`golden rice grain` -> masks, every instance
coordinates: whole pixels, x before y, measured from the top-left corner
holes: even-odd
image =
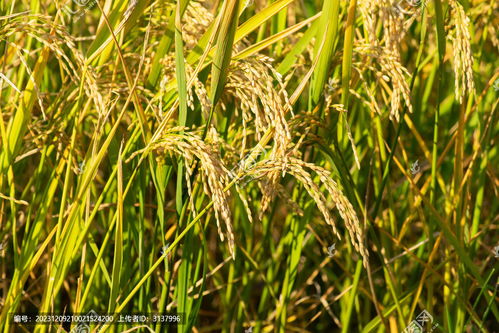
[[[240,157],[244,156],[246,144],[247,124],[251,120],[255,128],[255,140],[259,141],[264,133],[272,127],[274,128],[274,144],[269,158],[275,160],[279,159],[285,161],[287,149],[291,141],[291,137],[285,115],[289,102],[282,79],[272,66],[273,59],[260,55],[246,59],[235,61],[230,67],[224,94],[222,104],[233,102],[237,105],[236,112],[241,113],[243,132],[243,139]],[[269,183],[262,189],[263,195],[260,216],[267,210],[272,199],[276,192],[275,188],[279,178],[279,171],[277,170],[268,177]],[[279,91],[275,88],[274,81],[278,82]]]
[[[357,42],[356,52],[371,59],[373,63],[378,63],[385,78],[389,78],[392,88],[389,92],[391,102],[390,119],[395,119],[398,123],[400,116],[400,111],[403,99],[408,111],[412,113],[412,104],[410,98],[410,90],[405,78],[408,72],[401,63],[400,58],[400,47],[407,33],[409,27],[418,15],[420,10],[422,10],[423,6],[410,6],[407,2],[403,3],[384,0],[361,0],[359,3],[359,11],[361,12],[367,33],[367,40],[361,40]],[[379,22],[383,26],[381,39],[378,39],[377,28]],[[360,67],[368,66],[370,65],[362,62]],[[368,87],[367,89],[368,94],[372,94]],[[363,68],[358,68],[361,73]]]
[[[373,47],[370,45],[364,44],[356,47],[355,51],[372,59],[372,61],[378,63],[381,68],[382,77],[378,77],[378,80],[388,78],[392,86],[392,90],[389,92],[391,96],[391,105],[390,118],[395,119],[398,123],[400,116],[400,108],[403,100],[409,112],[412,112],[412,105],[410,97],[410,90],[405,78],[409,74],[407,70],[400,62],[397,55],[391,52],[387,48],[381,47]]]
[[[332,178],[331,173],[323,168],[314,164],[303,161],[294,157],[288,157],[286,164],[278,160],[267,160],[257,163],[248,173],[260,180],[261,188],[266,186],[268,181],[266,176],[273,175],[275,170],[282,170],[296,178],[304,187],[308,193],[316,203],[325,220],[332,228],[335,235],[341,239],[341,237],[337,229],[336,224],[328,206],[326,198],[318,186],[313,180],[311,173],[307,169],[313,171],[319,178],[320,183],[325,187],[327,192],[333,201],[340,215],[345,222],[345,225],[349,233],[351,242],[355,249],[360,253],[363,258],[363,263],[366,268],[369,258],[369,254],[364,245],[365,239],[364,232],[356,213],[353,207],[349,201],[344,195],[338,185]]]
[[[232,256],[235,257],[234,246],[234,235],[232,230],[231,217],[231,213],[229,203],[229,193],[223,190],[229,183],[229,172],[222,163],[222,159],[218,150],[201,139],[199,135],[189,132],[181,132],[187,128],[178,127],[167,130],[160,139],[150,147],[161,156],[168,154],[173,154],[185,158],[189,176],[192,174],[193,166],[196,161],[199,161],[199,165],[201,180],[205,193],[213,200],[213,204],[219,237],[223,242],[227,236],[229,249]],[[129,160],[144,151],[140,150],[130,156]],[[190,177],[185,177],[189,185]],[[223,224],[225,230],[221,229]]]
[[[453,27],[453,32],[449,35],[453,45],[454,62],[453,64],[455,76],[455,94],[460,103],[463,103],[463,97],[467,94],[471,96],[474,92],[473,65],[473,59],[471,47],[471,38],[469,30],[470,21],[465,12],[463,7],[455,0],[449,0],[449,3],[452,9]]]

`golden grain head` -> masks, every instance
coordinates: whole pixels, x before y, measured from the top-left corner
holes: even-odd
[[[216,222],[219,236],[222,241],[227,237],[229,249],[232,256],[234,256],[234,236],[232,228],[230,205],[229,207],[230,196],[229,192],[223,191],[230,181],[228,169],[223,165],[220,153],[216,146],[203,141],[198,133],[192,132],[184,132],[185,128],[178,127],[165,131],[160,140],[153,144],[151,148],[159,156],[175,155],[183,158],[187,169],[186,176],[187,187],[190,193],[192,187],[190,177],[196,164],[198,164],[201,177],[200,181],[206,194],[212,199]],[[144,152],[144,149],[135,152],[129,157],[127,161]]]
[[[285,116],[289,103],[288,97],[281,77],[272,65],[273,59],[261,55],[257,55],[250,58],[233,62],[230,67],[222,104],[233,102],[237,106],[236,111],[242,115],[243,141],[240,156],[243,157],[246,146],[249,123],[254,124],[255,132],[255,140],[259,141],[264,133],[273,127],[274,131],[273,140],[274,144],[269,157],[274,160],[281,159],[285,161],[286,153],[291,141],[291,136]],[[261,214],[267,210],[275,192],[275,187],[279,178],[279,170],[268,179],[272,180],[263,190]],[[277,89],[275,84],[277,81]]]
[[[449,3],[452,9],[452,15],[453,21],[452,28],[452,33],[449,35],[452,41],[454,60],[453,65],[455,77],[455,95],[461,104],[465,95],[472,95],[474,92],[473,63],[473,57],[471,47],[471,37],[469,31],[470,21],[465,12],[463,7],[455,0],[450,0]]]
[[[30,56],[25,53],[25,44],[30,37],[49,50],[51,56],[58,60],[58,65],[66,79],[66,87],[72,91],[63,90],[68,96],[59,106],[59,110],[72,104],[79,93],[79,83],[83,80],[84,92],[93,103],[100,118],[104,118],[107,113],[107,109],[97,85],[97,76],[92,66],[86,66],[82,52],[76,48],[75,37],[69,34],[66,27],[53,22],[50,17],[38,14],[19,13],[7,21],[0,28],[0,39],[6,43],[5,54],[16,54],[6,62],[0,62],[4,66],[2,71],[7,72],[23,66],[32,81],[32,69],[28,63]],[[44,120],[48,120],[43,99],[44,92],[35,84],[36,98]],[[85,68],[85,75],[82,75],[82,68]]]
[[[214,18],[212,13],[205,8],[200,2],[194,1],[190,1],[182,20],[182,34],[186,49],[193,49],[197,44],[200,37],[206,32],[208,27]]]
[[[275,126],[275,132],[274,139],[276,144],[275,149],[277,155],[283,156],[291,137],[285,117],[286,108],[289,103],[287,94],[282,84],[281,78],[272,66],[272,59],[261,55],[258,55],[247,59],[234,61],[230,66],[224,93],[223,105],[233,101],[238,106],[236,112],[241,113],[243,120],[243,126],[246,126],[249,121],[253,121],[256,132],[256,140],[262,139],[260,138],[270,127]],[[274,81],[278,81],[278,88],[275,87]]]
[[[391,87],[379,81],[388,94],[391,101],[390,112],[390,119],[399,121],[401,108],[404,103],[408,111],[412,113],[412,104],[410,98],[410,91],[406,79],[408,72],[401,62],[400,52],[400,48],[410,26],[416,18],[420,17],[420,12],[425,4],[422,3],[416,6],[408,4],[410,2],[395,2],[383,0],[370,1],[366,0],[359,1],[359,9],[363,18],[367,33],[367,40],[358,40],[356,51],[360,56],[366,56],[374,63],[379,64],[384,78],[387,78],[391,84]],[[379,111],[373,92],[370,91],[369,87],[365,87],[369,97],[368,105],[369,103],[375,110]],[[369,63],[361,61],[357,70],[361,73]],[[382,37],[378,38],[377,27],[379,21],[383,28],[381,36]],[[364,81],[363,75],[359,74]]]
[[[364,244],[365,240],[364,230],[351,203],[345,196],[337,183],[333,180],[330,172],[321,167],[294,157],[289,156],[285,164],[282,160],[265,160],[257,163],[248,173],[250,175],[258,179],[260,188],[263,192],[271,190],[276,191],[268,185],[274,180],[268,178],[273,177],[276,171],[280,172],[284,169],[285,173],[291,175],[304,186],[307,192],[317,205],[327,224],[331,226],[334,233],[337,237],[341,239],[337,227],[326,198],[322,192],[320,187],[315,182],[311,172],[315,173],[320,183],[326,190],[344,222],[350,236],[350,240],[355,249],[359,252],[363,259],[363,263],[366,268],[369,258],[369,254]]]
[[[370,59],[372,63],[377,63],[381,71],[377,77],[378,85],[384,89],[390,97],[390,119],[395,119],[398,123],[400,116],[400,112],[402,100],[410,113],[413,109],[410,96],[410,89],[406,79],[409,74],[406,68],[400,62],[398,55],[385,47],[374,47],[368,44],[361,44],[354,49],[360,56]],[[360,71],[364,68],[375,70],[375,67],[370,67],[364,63],[357,63],[357,70]],[[370,90],[367,86],[367,91]]]

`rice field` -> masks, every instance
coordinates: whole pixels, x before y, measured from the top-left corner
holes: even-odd
[[[0,0],[0,332],[245,332],[394,332],[499,332],[499,209],[498,191],[499,1],[493,0],[57,0]]]

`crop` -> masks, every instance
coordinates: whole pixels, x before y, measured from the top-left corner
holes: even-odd
[[[498,207],[497,144],[499,89],[499,2],[471,0],[176,0],[161,1],[139,0],[0,0],[0,329],[4,332],[123,331],[156,332],[492,332],[499,319],[497,300],[499,245],[497,238]],[[149,320],[131,323],[77,322],[73,316],[91,314],[115,316],[144,314]],[[25,322],[22,315],[47,314],[48,323]]]

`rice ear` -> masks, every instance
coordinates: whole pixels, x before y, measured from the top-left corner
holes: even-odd
[[[232,228],[232,218],[229,203],[230,197],[228,192],[224,190],[229,182],[228,171],[222,163],[220,153],[212,146],[203,141],[198,135],[189,132],[179,133],[168,131],[154,147],[155,151],[160,154],[172,152],[175,154],[184,158],[186,162],[186,166],[191,165],[197,160],[202,178],[202,182],[205,193],[211,197],[213,204],[218,233],[221,240],[224,241],[226,235],[228,242],[229,250],[232,256],[234,256],[234,236]],[[192,187],[188,184],[188,188]]]
[[[268,190],[269,176],[273,176],[275,171],[284,169],[286,173],[291,175],[300,182],[308,193],[316,203],[319,210],[322,214],[326,223],[331,226],[334,234],[341,240],[341,236],[337,229],[336,223],[328,206],[327,199],[313,179],[311,172],[312,170],[319,178],[320,184],[324,186],[344,222],[349,234],[351,243],[363,259],[363,264],[366,268],[369,260],[369,254],[367,249],[364,244],[365,240],[365,234],[357,215],[351,203],[334,180],[330,172],[321,167],[294,157],[289,157],[285,164],[282,160],[266,160],[258,163],[250,170],[249,174],[260,180],[259,185],[262,192]],[[260,210],[260,218],[262,213]]]
[[[454,26],[454,30],[453,34],[450,34],[453,45],[453,50],[454,60],[453,65],[455,76],[455,94],[460,103],[463,103],[463,98],[466,94],[471,95],[474,93],[475,88],[473,76],[473,59],[471,47],[471,37],[469,31],[470,21],[465,12],[463,7],[455,0],[450,0],[449,3],[452,9],[452,15]]]

